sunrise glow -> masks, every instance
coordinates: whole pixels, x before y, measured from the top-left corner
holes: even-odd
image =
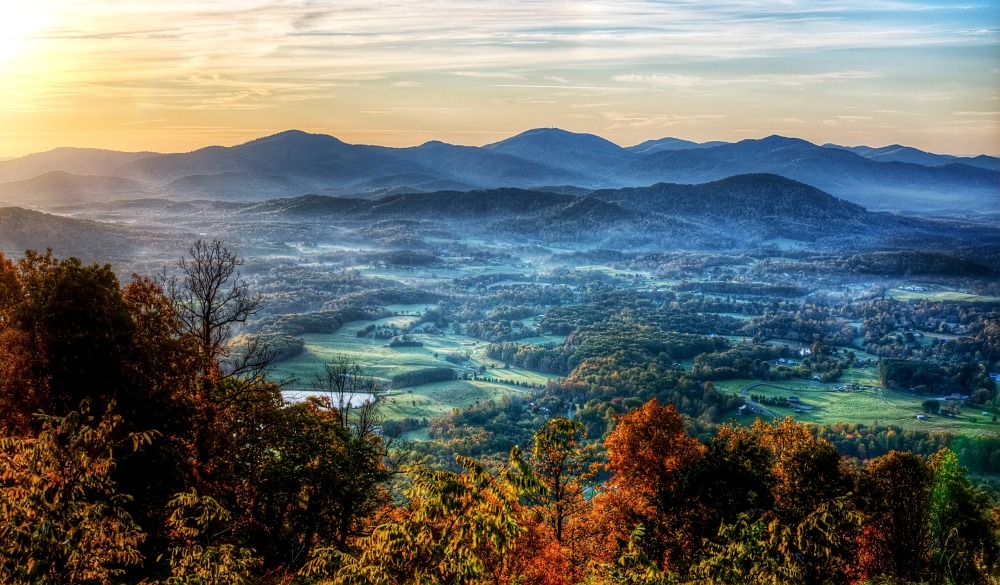
[[[211,144],[230,145],[291,127],[331,134],[350,142],[411,146],[432,139],[480,145],[541,125],[599,134],[625,146],[665,135],[694,140],[731,140],[777,133],[822,143],[867,144],[905,143],[937,152],[1000,154],[1000,15],[990,0],[959,3],[906,0],[791,2],[516,1],[493,3],[465,0],[313,3],[303,0],[140,3],[119,0],[95,3],[72,0],[57,2],[5,2],[0,31],[0,156],[15,156],[64,145],[134,150],[188,150]]]

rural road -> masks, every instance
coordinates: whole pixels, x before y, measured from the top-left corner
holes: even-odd
[[[773,418],[779,418],[778,415],[759,404],[751,400],[748,395],[749,390],[765,384],[761,383],[756,383],[744,387],[741,389],[741,393],[747,405],[749,405],[754,410],[768,414]]]

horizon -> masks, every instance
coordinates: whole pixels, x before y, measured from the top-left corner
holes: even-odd
[[[185,152],[209,145],[233,145],[290,128],[332,135],[351,143],[409,147],[433,140],[478,146],[517,134],[519,129],[550,126],[599,135],[623,146],[668,136],[694,141],[734,141],[773,134],[799,137],[817,144],[866,145],[903,144],[938,154],[1000,154],[1000,15],[990,0],[942,3],[925,0],[836,0],[820,4],[797,0],[767,6],[753,1],[657,2],[646,0],[572,2],[515,0],[501,4],[453,0],[416,4],[397,1],[372,6],[359,0],[345,0],[329,7],[304,0],[211,0],[150,5],[124,1],[40,0],[10,8],[0,26],[0,155],[11,158],[67,146],[133,151]]]
[[[171,154],[186,154],[213,147],[235,148],[259,140],[290,132],[301,132],[306,134],[328,136],[353,146],[368,146],[405,149],[419,147],[428,143],[437,141],[456,146],[482,147],[509,139],[531,131],[542,130],[558,130],[583,135],[593,135],[608,141],[624,149],[631,148],[648,141],[671,140],[688,140],[677,136],[663,136],[645,140],[632,144],[622,144],[599,134],[584,132],[575,132],[552,126],[525,129],[496,140],[479,144],[464,144],[434,139],[425,140],[419,143],[403,145],[390,145],[360,142],[351,142],[334,135],[323,132],[312,132],[295,128],[291,128],[229,144],[206,144],[193,149],[180,151],[156,150],[150,148],[135,150],[121,150],[79,145],[60,145],[50,149],[13,156],[0,153],[0,163],[38,154],[42,154],[63,148],[88,150],[87,149],[137,153],[147,152],[152,155]],[[702,141],[689,141],[701,144],[715,141],[732,144],[746,140],[762,140],[773,136],[796,140],[804,140],[817,146],[826,147],[827,145],[848,148],[856,148],[861,147],[877,149],[898,146],[906,148],[918,148],[911,145],[897,143],[877,145],[871,144],[850,144],[818,143],[802,137],[777,134],[769,134],[764,136],[748,137],[736,140],[728,141],[709,139]],[[997,156],[989,153],[963,153],[924,151],[932,154],[972,158],[978,156]]]

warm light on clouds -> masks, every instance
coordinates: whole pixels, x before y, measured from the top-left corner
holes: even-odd
[[[535,126],[553,126],[599,134],[626,145],[672,133],[691,140],[734,139],[777,133],[848,144],[904,142],[934,151],[999,154],[1000,18],[992,0],[974,0],[960,5],[926,0],[734,1],[570,0],[433,0],[425,1],[210,0],[161,2],[55,0],[5,1],[0,30],[0,155],[17,155],[64,145],[171,151],[238,142],[289,128],[329,133],[351,142],[409,145],[432,139],[480,145]]]

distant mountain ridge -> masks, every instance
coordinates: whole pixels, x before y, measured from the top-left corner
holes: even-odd
[[[50,171],[30,179],[0,184],[0,200],[8,198],[13,199],[29,198],[48,205],[65,205],[83,201],[99,201],[120,198],[132,194],[142,193],[145,187],[142,183],[118,177],[79,175],[63,171]]]
[[[253,202],[185,201],[157,198],[71,205],[59,209],[70,218],[11,208],[0,208],[0,250],[18,250],[50,244],[61,254],[72,253],[92,257],[96,250],[182,249],[191,236],[210,226],[233,238],[272,242],[279,255],[289,240],[309,242],[335,234],[338,241],[412,251],[425,245],[423,238],[464,237],[521,244],[567,242],[595,245],[609,249],[744,250],[791,246],[805,250],[833,246],[837,249],[893,249],[904,241],[932,250],[953,245],[956,226],[965,226],[964,218],[921,218],[871,211],[800,182],[772,174],[748,174],[697,185],[659,183],[648,187],[596,190],[583,195],[514,188],[394,194],[375,198],[310,195]],[[986,218],[978,222],[988,248],[998,232]],[[81,220],[106,219],[114,223]]]
[[[866,234],[873,225],[882,225],[883,220],[859,206],[836,198],[810,186],[775,175],[760,174],[737,176],[702,185],[657,184],[649,187],[594,191],[591,195],[579,196],[511,188],[463,192],[451,191],[397,195],[374,199],[345,198],[311,195],[252,204],[242,209],[242,215],[324,221],[328,218],[365,223],[404,220],[466,222],[466,229],[488,233],[545,234],[576,241],[599,241],[611,234],[629,234],[632,239],[681,238],[692,244],[720,242],[738,247],[744,243],[783,236],[812,241],[847,233]]]
[[[17,158],[0,161],[0,183],[4,183],[31,179],[52,171],[60,171],[80,175],[103,176],[113,175],[115,170],[128,163],[153,156],[162,156],[157,153],[147,152],[122,152],[99,149],[62,147],[45,152],[32,154]]]
[[[869,209],[923,212],[941,210],[983,213],[1000,212],[1000,161],[994,157],[955,158],[900,146],[878,148],[817,145],[801,139],[776,136],[730,143],[696,143],[668,137],[624,148],[598,136],[540,127],[482,147],[459,146],[433,141],[407,148],[348,144],[332,136],[290,130],[231,147],[212,146],[186,153],[122,153],[92,149],[61,149],[0,162],[0,204],[43,208],[70,195],[107,201],[108,196],[255,201],[308,194],[371,197],[446,190],[463,191],[504,188],[537,189],[561,184],[560,192],[582,195],[594,190],[640,187],[661,183],[702,184],[741,174],[770,173],[798,181]],[[61,183],[39,177],[52,172],[62,172]],[[97,176],[104,177],[107,184],[102,191]]]
[[[850,147],[827,143],[824,147],[844,149],[869,159],[884,162],[901,162],[933,167],[943,166],[949,164],[958,163],[990,170],[1000,170],[1000,158],[983,155],[972,157],[960,157],[930,153],[910,147],[897,144],[881,147],[858,146]]]

